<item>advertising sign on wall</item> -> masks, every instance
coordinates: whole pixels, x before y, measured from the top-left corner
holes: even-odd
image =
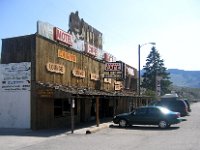
[[[72,46],[72,35],[56,27],[54,27],[54,39],[63,43],[67,45]]]
[[[91,79],[91,80],[96,81],[100,80],[100,78],[99,74],[91,73],[91,77],[90,75]]]
[[[77,60],[76,55],[74,55],[66,51],[58,49],[58,57],[69,61],[77,63],[76,62],[76,58]]]
[[[114,83],[114,87],[115,91],[119,91],[122,90],[123,86],[122,82],[117,81]]]
[[[54,63],[48,62],[46,65],[47,70],[50,72],[61,74],[64,74],[65,72],[65,66],[63,65]]]
[[[85,76],[85,71],[77,68],[75,68],[72,70],[72,74],[76,77],[83,78],[85,78],[86,74]]]
[[[72,33],[77,36],[79,40],[80,39],[84,40],[84,42],[91,44],[89,45],[94,45],[96,48],[101,49],[102,49],[102,33],[100,32],[96,29],[87,23],[81,18],[80,19],[79,15],[77,10],[75,13],[72,12],[69,17],[69,29],[70,33]]]
[[[5,92],[16,91],[30,91],[31,71],[31,63],[29,62],[23,62],[21,63],[17,63],[5,64],[1,64],[0,66],[1,78],[0,80],[1,84],[1,88],[0,86],[1,91]]]
[[[108,53],[105,52],[104,55],[103,59],[107,62],[115,62],[116,60],[116,58],[112,55]]]
[[[123,66],[121,62],[109,62],[111,63],[106,63],[105,66],[105,71],[114,72],[122,72],[123,70]]]
[[[84,45],[86,46],[85,51],[87,53],[95,57],[99,56],[98,55],[98,49],[95,47],[89,44]]]
[[[53,30],[54,26],[46,22],[38,21],[37,24],[37,33],[51,40],[54,40],[53,34]]]
[[[116,58],[112,55],[102,50],[102,33],[101,33],[94,28],[89,25],[82,20],[81,21],[77,13],[71,13],[70,18],[69,29],[70,27],[69,32],[67,32],[52,25],[46,22],[38,21],[37,22],[37,32],[38,34],[51,40],[60,42],[76,50],[83,52],[85,52],[91,56],[92,56],[100,60],[104,60],[107,62],[115,62]]]

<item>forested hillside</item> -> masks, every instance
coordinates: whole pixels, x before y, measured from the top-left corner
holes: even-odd
[[[169,69],[168,71],[170,74],[171,79],[170,79],[173,83],[173,85],[175,85],[183,87],[199,88],[200,88],[200,71],[189,71],[174,69]]]
[[[187,71],[175,69],[169,69],[168,72],[170,72],[171,81],[173,82],[172,90],[177,92],[180,97],[186,98],[190,100],[191,101],[200,101],[200,71]]]

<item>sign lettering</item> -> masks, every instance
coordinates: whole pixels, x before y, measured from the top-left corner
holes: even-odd
[[[99,74],[97,74],[91,73],[91,80],[97,81],[100,80]]]
[[[97,48],[89,44],[86,44],[86,48],[85,52],[93,56],[97,57],[98,56],[98,52]]]
[[[64,74],[65,73],[65,69],[64,65],[56,64],[54,63],[48,62],[46,66],[47,70],[51,72],[62,74]]]
[[[123,71],[122,68],[122,63],[106,63],[105,66],[105,71],[114,72],[118,71],[119,72]]]
[[[108,53],[104,53],[104,58],[103,59],[108,62],[115,62],[116,60],[116,58],[110,54]]]
[[[54,94],[52,89],[38,89],[36,92],[37,96],[41,97],[42,98],[48,98],[53,96],[53,94]]]
[[[72,46],[72,38],[71,34],[68,33],[56,27],[54,29],[54,39],[61,42],[70,46]]]
[[[122,82],[116,81],[115,81],[114,85],[115,91],[117,91],[122,90],[123,86]]]
[[[58,49],[58,57],[72,62],[76,62],[76,55],[74,55],[70,53],[63,50]]]
[[[76,68],[72,70],[72,74],[76,77],[85,78],[85,71],[80,69],[79,69]]]
[[[111,84],[111,78],[104,78],[104,83],[108,83]]]
[[[29,62],[23,62],[21,63],[16,63],[4,64],[0,64],[0,70],[1,74],[0,79],[0,91],[5,92],[15,92],[26,91],[30,91],[31,77],[31,63]]]

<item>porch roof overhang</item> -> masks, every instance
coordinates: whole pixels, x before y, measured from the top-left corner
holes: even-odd
[[[99,90],[85,87],[69,86],[64,85],[56,84],[49,83],[37,82],[37,85],[48,88],[54,89],[56,91],[64,92],[64,93],[75,96],[77,95],[84,96],[100,96],[117,97],[137,97],[137,96],[136,92],[132,91],[111,91]]]

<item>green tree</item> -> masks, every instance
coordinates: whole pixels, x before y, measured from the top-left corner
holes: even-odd
[[[160,78],[159,83],[160,81],[161,95],[170,92],[170,88],[172,83],[169,79],[170,79],[170,73],[167,72],[165,67],[164,66],[164,60],[160,58],[160,54],[158,52],[155,47],[152,47],[151,51],[146,60],[146,64],[143,69],[144,71],[143,76],[142,74],[142,79],[143,79],[141,87],[145,89],[146,89],[146,94],[153,93],[155,94],[157,84],[155,83],[158,82],[158,77]]]

